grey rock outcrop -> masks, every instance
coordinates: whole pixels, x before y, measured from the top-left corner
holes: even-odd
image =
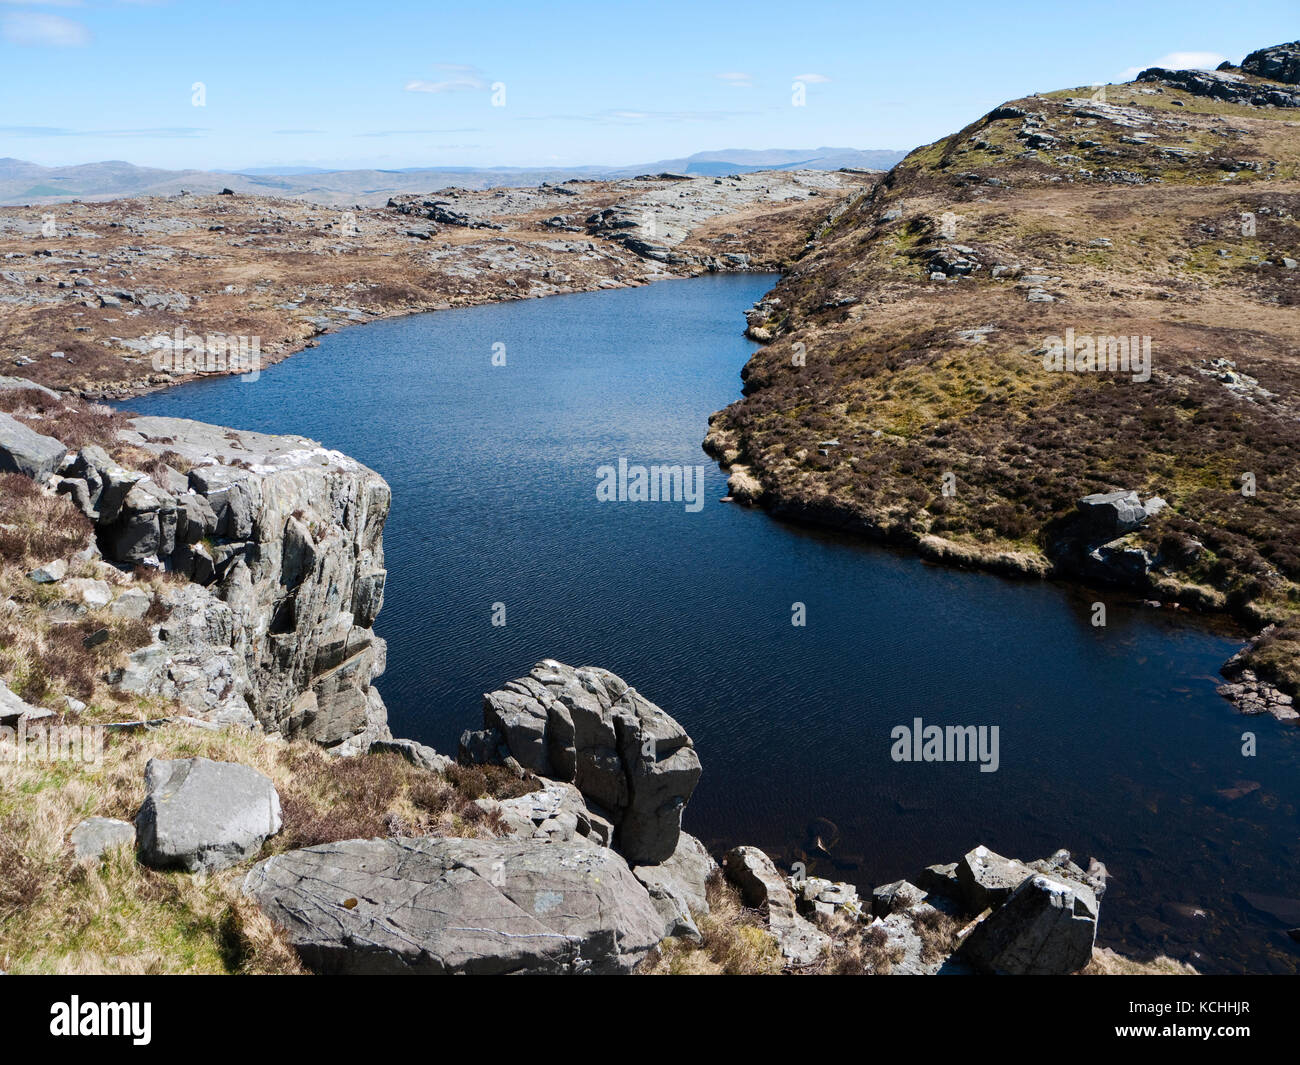
[[[156,868],[179,868],[189,872],[210,872],[224,868],[257,853],[267,838],[281,830],[280,798],[269,778],[247,766],[198,758],[175,760],[150,759],[145,769],[147,796],[136,819],[137,840],[141,861]]]
[[[1223,665],[1220,670],[1226,682],[1217,689],[1218,693],[1229,700],[1245,714],[1270,713],[1281,721],[1294,721],[1300,718],[1295,698],[1282,690],[1271,680],[1251,668],[1261,645],[1266,646],[1278,630],[1276,625],[1269,625]]]
[[[439,753],[433,748],[409,739],[381,739],[370,743],[369,752],[373,754],[386,753],[396,753],[416,768],[439,773],[444,772],[454,763],[452,759]]]
[[[734,848],[723,857],[722,867],[725,875],[739,890],[746,906],[766,909],[769,929],[787,961],[796,967],[812,965],[820,959],[830,942],[829,938],[797,913],[794,895],[767,855],[756,847],[743,846]]]
[[[1108,540],[1137,529],[1147,520],[1148,514],[1135,491],[1118,491],[1106,493],[1096,493],[1083,497],[1077,504],[1088,534]]]
[[[307,966],[321,973],[626,973],[662,940],[664,921],[622,859],[610,849],[536,840],[421,839],[351,840],[290,852],[260,863],[248,874],[243,887],[285,933]]]
[[[541,789],[518,797],[503,800],[485,799],[476,800],[482,809],[498,813],[508,833],[516,837],[578,843],[607,847],[611,845],[614,829],[609,821],[589,810],[577,788],[565,782],[545,780]]]
[[[0,375],[0,391],[25,391],[37,393],[47,399],[60,399],[60,394],[54,390],[25,378]]]
[[[235,431],[184,419],[148,417],[134,419],[123,440],[188,468],[186,475],[166,466],[150,474],[124,469],[97,446],[82,448],[65,466],[58,490],[68,493],[94,522],[105,558],[121,565],[160,565],[209,590],[208,605],[187,604],[204,617],[189,640],[174,626],[134,659],[124,675],[135,691],[165,691],[177,646],[190,652],[181,670],[193,665],[209,673],[229,721],[236,701],[266,729],[331,745],[362,738],[361,745],[388,738],[386,708],[371,681],[383,672],[386,647],[371,628],[383,601],[385,578],[381,532],[390,507],[390,490],[382,477],[359,463],[306,438]],[[206,638],[212,641],[214,661],[202,662]],[[227,662],[232,653],[243,659],[242,668]],[[178,686],[193,686],[193,676]]]
[[[0,412],[0,472],[19,473],[42,482],[55,472],[67,453],[67,448],[55,438],[41,434],[8,413]]]
[[[1001,906],[975,928],[962,946],[961,957],[983,971],[1011,975],[1065,975],[1083,968],[1090,960],[1095,939],[1098,905],[1094,892],[1084,884],[1039,873],[1025,878]]]
[[[855,886],[845,882],[834,882],[825,878],[805,876],[801,878],[791,877],[790,886],[795,895],[796,905],[800,913],[806,916],[831,916],[841,913],[857,920],[863,916],[862,901]]]
[[[657,865],[634,866],[632,872],[646,888],[654,905],[665,921],[668,935],[699,940],[701,936],[695,919],[710,912],[707,894],[708,880],[719,867],[700,840],[683,832],[672,856]]]
[[[546,659],[525,676],[484,697],[484,729],[461,736],[460,755],[463,760],[480,762],[510,758],[539,776],[574,783],[594,812],[607,817],[616,827],[615,846],[632,864],[654,864],[668,859],[678,846],[682,813],[700,776],[700,764],[686,731],[670,716],[609,671],[593,667],[574,668]]]
[[[987,908],[1000,906],[1032,872],[1024,863],[1004,857],[981,845],[968,852],[956,866],[956,877],[962,891],[962,899],[968,911],[977,914]]]
[[[1300,40],[1260,49],[1246,56],[1241,65],[1242,71],[1264,78],[1291,85],[1300,85]]]
[[[1176,70],[1154,67],[1142,71],[1135,80],[1144,83],[1159,83],[1196,95],[1247,106],[1289,108],[1300,107],[1300,91],[1282,83],[1260,85],[1251,82],[1241,74],[1225,70],[1208,71],[1198,70]]]
[[[99,857],[112,848],[135,843],[136,829],[131,823],[111,818],[93,817],[78,824],[70,834],[70,841],[73,847],[75,856],[79,859],[91,859]]]

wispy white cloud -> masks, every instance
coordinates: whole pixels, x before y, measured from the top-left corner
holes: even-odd
[[[811,84],[816,84],[829,83],[832,79],[825,75],[818,73],[805,73],[796,75],[793,80]]]
[[[90,41],[90,32],[83,24],[59,15],[34,12],[12,12],[6,14],[0,24],[0,33],[8,43],[24,46],[70,47],[86,46]]]
[[[1186,69],[1212,70],[1225,61],[1226,57],[1217,53],[1205,51],[1176,51],[1143,66],[1131,66],[1121,73],[1119,80],[1125,82],[1130,81],[1138,75],[1141,71],[1150,67],[1160,67],[1173,70]]]
[[[462,91],[481,91],[489,88],[489,83],[483,72],[475,66],[456,64],[436,64],[435,68],[441,76],[440,80],[430,80],[412,79],[405,84],[404,89],[409,92],[434,93],[442,93]]]
[[[735,87],[742,88],[749,88],[753,86],[753,75],[746,72],[732,71],[734,72],[725,72],[716,74],[715,77]]]

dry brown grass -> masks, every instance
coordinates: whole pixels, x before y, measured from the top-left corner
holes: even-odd
[[[646,276],[689,276],[700,266],[652,267],[610,240],[580,235],[604,250],[601,256],[567,253],[545,246],[563,235],[538,223],[556,212],[553,206],[500,217],[506,229],[487,232],[442,225],[432,242],[413,240],[405,234],[418,220],[387,208],[356,209],[359,233],[343,236],[334,210],[296,201],[243,195],[130,200],[52,205],[62,228],[76,226],[76,234],[41,240],[24,234],[0,234],[0,252],[18,252],[24,257],[5,264],[25,277],[28,302],[11,305],[0,322],[0,354],[27,355],[36,360],[21,372],[47,386],[93,394],[123,394],[174,382],[167,374],[154,370],[150,354],[126,349],[113,337],[145,338],[183,326],[191,332],[258,336],[264,367],[312,343],[318,329],[312,320],[341,304],[377,312],[377,317],[518,298],[538,281],[564,291],[590,291],[611,280],[637,285]],[[837,196],[829,192],[797,205],[759,202],[714,221],[687,245],[704,254],[745,251],[757,267],[789,262]],[[88,278],[94,288],[58,288],[34,277],[55,272],[32,253],[46,251],[75,260],[92,244],[99,254],[133,241],[146,248],[132,263],[130,279],[100,271]],[[193,300],[187,309],[97,306],[92,292],[119,289],[183,292]],[[628,188],[608,182],[583,183],[564,210],[580,219],[629,195]],[[505,244],[515,244],[522,256],[502,270],[483,267],[470,276],[462,268]],[[154,236],[137,227],[142,223],[184,222],[185,228],[167,235],[166,245],[180,254],[157,256]],[[845,175],[845,192],[871,179]],[[445,247],[460,252],[449,259],[430,256]],[[466,194],[491,200],[493,191]],[[22,208],[0,208],[0,213],[23,213]],[[226,228],[210,232],[214,219]]]
[[[708,881],[706,893],[711,912],[705,916],[695,915],[703,943],[696,944],[686,940],[668,938],[643,962],[638,972],[647,975],[767,975],[780,973],[785,967],[784,959],[758,911],[745,907],[737,890],[727,882],[720,872],[715,871]]]
[[[332,758],[314,746],[291,744],[282,751],[281,759],[287,769],[281,794],[285,826],[275,848],[287,850],[346,839],[403,836],[495,836],[503,826],[496,812],[486,812],[473,801],[479,798],[505,798],[537,789],[536,778],[522,781],[501,767],[451,767],[445,777],[415,768],[393,752],[357,758]]]
[[[144,797],[143,774],[148,758],[204,757],[248,765],[272,778],[283,800],[284,830],[265,847],[265,854],[337,839],[402,834],[493,835],[498,825],[471,802],[477,797],[507,797],[531,786],[504,770],[454,770],[445,777],[415,769],[393,754],[337,759],[307,741],[284,742],[243,730],[212,731],[172,724],[148,732],[108,735],[102,765],[0,761],[0,968],[12,972],[114,973],[281,973],[302,971],[298,960],[269,922],[239,891],[252,860],[208,876],[153,871],[138,864],[129,847],[119,848],[97,861],[76,861],[67,840],[73,828],[88,816],[133,819]]]
[[[816,922],[820,930],[830,936],[831,943],[819,972],[830,975],[889,975],[894,964],[901,961],[904,953],[901,947],[890,944],[887,932],[882,928],[862,923],[842,913],[827,917],[819,917]]]
[[[93,528],[68,497],[49,495],[30,479],[18,473],[0,473],[0,555],[6,566],[30,569],[45,562],[71,555],[92,543]]]
[[[1094,948],[1091,961],[1078,975],[1200,975],[1191,965],[1161,955],[1149,961],[1138,961],[1120,955],[1109,948]]]

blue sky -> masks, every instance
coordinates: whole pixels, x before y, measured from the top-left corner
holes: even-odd
[[[1189,2],[820,3],[809,1],[590,3],[499,0],[343,3],[83,0],[0,1],[0,154],[55,165],[112,159],[168,168],[241,168],[278,165],[349,167],[630,164],[721,148],[811,147],[909,148],[952,132],[1004,100],[1035,91],[1113,81],[1151,64],[1203,65],[1300,36],[1300,0],[1237,4]],[[793,106],[794,81],[804,84],[804,106]],[[204,86],[203,107],[193,104],[198,81]]]

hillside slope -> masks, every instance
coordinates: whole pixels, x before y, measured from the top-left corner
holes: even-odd
[[[1075,575],[1124,585],[1185,606],[1228,610],[1252,624],[1282,623],[1246,659],[1291,695],[1297,694],[1300,596],[1300,172],[1300,89],[1296,89],[1298,44],[1266,50],[1220,73],[1149,70],[1127,85],[1060,91],[1011,101],[946,139],[914,151],[874,189],[865,190],[819,233],[790,273],[750,314],[750,335],[768,343],[744,369],[745,398],[715,416],[705,448],[733,469],[733,493],[784,514],[914,545],[933,557],[1014,572]],[[1121,489],[1169,504],[1099,534],[1077,503],[1085,495]],[[1110,365],[1108,338],[1129,338],[1135,359]],[[1087,337],[1102,354],[1103,369],[1087,369]],[[1289,717],[1289,699],[1271,693],[1267,707]],[[1062,356],[1067,342],[1079,353],[1072,368]]]

